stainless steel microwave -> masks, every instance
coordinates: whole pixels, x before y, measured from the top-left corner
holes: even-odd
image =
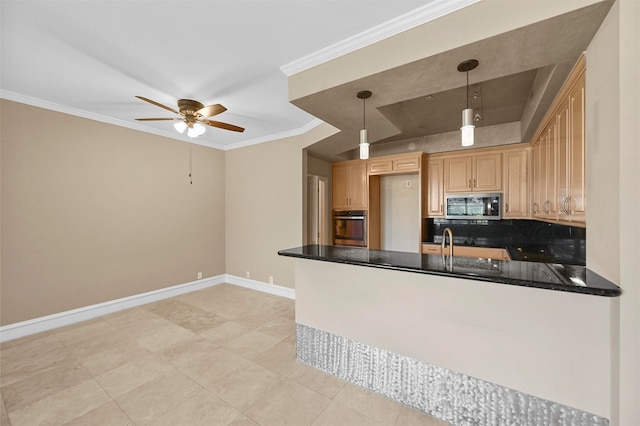
[[[501,193],[471,193],[469,194],[450,194],[446,196],[445,213],[445,219],[470,219],[493,220],[501,220]]]

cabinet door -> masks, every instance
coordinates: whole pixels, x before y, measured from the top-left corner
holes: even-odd
[[[408,172],[419,171],[420,165],[420,156],[417,155],[409,158],[393,159],[393,171],[400,172]]]
[[[542,205],[546,196],[546,180],[545,176],[546,172],[546,159],[544,155],[544,139],[546,138],[546,134],[544,131],[532,149],[532,165],[533,169],[532,196],[532,201],[531,212],[534,217],[540,217],[542,214]]]
[[[473,191],[497,191],[501,190],[502,182],[502,162],[500,153],[493,153],[495,154],[477,155],[472,157],[473,161],[473,178],[472,187]]]
[[[427,183],[427,213],[428,217],[444,217],[444,205],[443,182],[443,159],[435,159],[433,160],[429,160],[427,167],[428,182]]]
[[[558,133],[557,128],[557,123],[553,120],[547,128],[547,135],[544,141],[544,149],[546,157],[546,164],[545,168],[546,174],[546,181],[545,190],[546,194],[542,206],[543,216],[547,218],[553,219],[557,218],[557,168],[556,149]]]
[[[504,191],[503,195],[504,205],[504,210],[503,217],[508,218],[525,218],[529,216],[527,167],[528,159],[528,151],[524,149],[521,151],[516,151],[508,152],[503,155],[503,160],[504,166],[503,171],[504,175],[503,184]]]
[[[369,174],[377,174],[389,172],[393,170],[392,160],[371,160],[369,163]]]
[[[585,90],[584,73],[570,93],[570,129],[571,139],[569,145],[569,198],[567,204],[572,220],[585,222],[586,218],[586,185],[585,166],[586,162],[585,151]]]
[[[569,200],[570,182],[570,127],[570,102],[568,97],[559,107],[556,113],[556,132],[557,154],[557,171],[556,175],[557,187],[558,219],[569,220],[570,212],[568,205]]]
[[[350,168],[347,166],[333,166],[332,173],[332,193],[333,209],[336,210],[349,208],[349,190]]]
[[[444,160],[445,188],[445,192],[468,192],[472,190],[472,157],[461,157],[449,158]]]
[[[366,210],[368,203],[367,169],[367,165],[364,163],[351,165],[349,173],[350,177],[349,190],[349,208],[356,210]]]

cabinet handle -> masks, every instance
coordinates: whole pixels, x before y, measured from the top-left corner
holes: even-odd
[[[507,202],[505,206],[506,208],[506,212],[509,212],[509,205]]]
[[[443,211],[443,204],[440,204],[440,213],[444,212]]]
[[[476,180],[474,177],[473,182],[473,186],[474,188],[478,185],[476,185]]]
[[[575,199],[571,196],[570,195],[567,199],[568,203],[567,202],[568,206],[569,214],[572,215],[575,213],[575,204],[576,206]]]
[[[469,187],[471,187],[472,189],[471,179],[469,179]]]

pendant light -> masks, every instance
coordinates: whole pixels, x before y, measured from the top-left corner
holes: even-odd
[[[357,93],[357,97],[363,100],[363,127],[360,131],[360,141],[359,145],[360,151],[360,159],[365,160],[369,158],[369,146],[366,127],[366,118],[365,109],[366,99],[370,98],[373,92],[369,91],[361,91]]]
[[[474,138],[473,109],[469,107],[469,79],[468,72],[474,69],[478,66],[479,62],[474,59],[470,59],[463,62],[458,65],[457,70],[460,72],[465,72],[467,80],[466,85],[466,108],[462,112],[462,117],[461,136],[462,146],[472,146],[474,143]]]

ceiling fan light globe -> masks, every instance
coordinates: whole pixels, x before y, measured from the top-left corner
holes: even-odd
[[[186,128],[187,128],[187,124],[183,121],[179,121],[179,122],[174,123],[174,127],[179,133],[183,134]]]
[[[193,127],[197,132],[197,134],[198,136],[204,134],[206,129],[204,126],[198,123],[194,123]]]

